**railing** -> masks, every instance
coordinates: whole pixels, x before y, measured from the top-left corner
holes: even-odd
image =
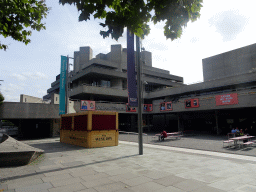
[[[125,88],[111,87],[104,86],[100,85],[93,85],[84,83],[83,85],[82,83],[82,85],[94,87],[99,87],[108,88],[115,89],[124,90],[128,90]]]

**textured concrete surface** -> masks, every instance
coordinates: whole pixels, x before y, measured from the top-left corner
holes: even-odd
[[[71,145],[60,143],[56,137],[52,139],[35,140],[23,141],[23,142],[45,150],[45,154],[41,155],[37,160],[27,166],[0,168],[0,190],[9,191],[39,191],[56,192],[61,191],[102,192],[100,191],[109,192],[115,191],[119,192],[146,191],[163,192],[170,191],[175,192],[194,191],[192,192],[212,191],[216,192],[229,191],[241,192],[246,191],[255,191],[256,187],[256,157],[199,150],[148,144],[144,144],[144,155],[138,155],[138,144],[134,142],[130,142],[120,141],[118,146],[101,148],[95,148],[89,149]]]
[[[33,147],[30,146],[11,137],[7,135],[3,134],[3,135],[0,139],[0,167],[5,166],[19,165],[23,165],[27,164],[35,159],[44,152],[44,150]]]

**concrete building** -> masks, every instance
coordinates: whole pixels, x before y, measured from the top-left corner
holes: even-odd
[[[169,71],[164,70],[152,67],[152,56],[150,52],[143,51],[141,61],[143,63],[142,68],[143,96],[144,104],[150,104],[151,110],[143,111],[143,123],[144,131],[154,131],[158,132],[164,129],[168,131],[187,131],[191,130],[216,134],[226,134],[233,127],[256,129],[256,117],[254,117],[256,110],[256,88],[255,51],[256,43],[236,50],[203,59],[204,82],[190,85],[183,84],[183,78],[169,74]],[[136,112],[126,111],[126,104],[128,100],[127,83],[127,65],[126,60],[127,54],[127,50],[119,45],[111,45],[111,51],[107,54],[99,54],[93,59],[91,47],[81,47],[79,51],[74,51],[74,70],[69,73],[69,82],[70,86],[69,93],[70,98],[68,112],[73,113],[81,111],[81,100],[88,100],[95,101],[95,110],[115,111],[119,112],[119,130],[137,131],[137,116]],[[46,113],[54,122],[58,123],[59,117],[58,106],[59,108],[59,75],[57,75],[55,80],[51,85],[43,99],[51,100],[51,104],[28,103],[24,103],[24,97],[28,102],[35,99],[23,96],[19,104],[6,103],[0,107],[0,119],[13,119],[24,118],[22,119],[44,118]],[[166,108],[171,107],[167,110],[163,110],[162,107],[163,102]]]

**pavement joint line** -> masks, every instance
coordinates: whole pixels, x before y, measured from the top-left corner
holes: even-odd
[[[256,162],[256,157],[243,155],[231,154],[218,152],[208,151],[193,149],[182,148],[176,147],[165,146],[157,145],[147,144],[143,144],[143,146],[150,148],[159,149],[170,150],[180,152],[185,152],[195,154],[206,155],[218,157],[222,157],[235,159],[244,160],[252,161]],[[131,145],[138,146],[138,144],[137,142],[119,141],[120,144],[126,144]]]

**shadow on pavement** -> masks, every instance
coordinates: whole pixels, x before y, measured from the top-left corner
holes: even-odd
[[[3,179],[0,179],[0,182],[3,182],[7,180],[11,180],[23,178],[31,176],[35,176],[35,175],[47,173],[57,171],[66,170],[72,168],[78,168],[80,167],[92,165],[100,163],[108,162],[117,160],[131,157],[139,156],[139,154],[135,154],[133,155],[123,156],[116,158],[105,160],[100,161],[96,161],[92,163],[87,163],[79,165],[66,167],[64,168],[59,168],[50,170],[42,171],[34,173],[32,173],[20,176],[7,177]]]

